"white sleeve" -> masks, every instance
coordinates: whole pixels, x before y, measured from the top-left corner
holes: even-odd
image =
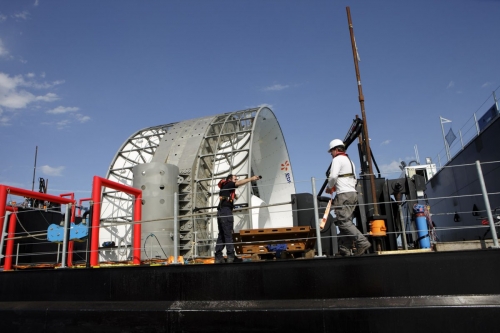
[[[330,170],[330,174],[328,180],[328,187],[331,188],[335,187],[339,174],[340,171],[341,163],[335,163],[335,159],[333,159],[332,162]]]

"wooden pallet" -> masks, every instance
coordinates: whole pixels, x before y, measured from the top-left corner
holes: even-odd
[[[265,255],[271,254],[274,255],[275,251],[268,250],[270,245],[286,244],[286,250],[283,251],[285,257],[291,254],[304,253],[306,257],[310,257],[314,255],[314,249],[316,241],[314,230],[307,226],[301,226],[299,227],[267,228],[259,229],[243,229],[238,233],[233,233],[233,240],[235,244],[236,253],[241,255],[246,254],[251,254],[253,259],[258,257],[261,258]]]

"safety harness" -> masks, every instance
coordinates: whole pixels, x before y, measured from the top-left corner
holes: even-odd
[[[354,172],[353,164],[348,155],[344,152],[338,152],[336,156],[335,157],[341,156],[339,155],[346,156],[348,158],[351,165],[351,167],[352,173],[345,174],[339,175],[338,176],[339,178],[344,177],[351,177],[355,179],[356,179]]]
[[[219,204],[218,209],[220,209],[221,205],[222,202],[227,201],[231,203],[232,206],[234,204],[235,196],[235,189],[231,189],[229,197],[225,196],[219,196]],[[224,186],[230,182],[231,181],[225,180],[220,180],[219,184],[218,182],[218,187],[222,190]]]

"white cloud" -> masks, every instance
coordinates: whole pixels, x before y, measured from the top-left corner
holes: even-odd
[[[63,114],[65,113],[78,111],[80,109],[77,107],[69,107],[59,106],[55,108],[47,111],[46,113],[53,114]]]
[[[6,21],[7,17],[7,16],[0,13],[0,23],[4,21]]]
[[[29,15],[30,15],[29,12],[25,11],[19,13],[17,13],[13,15],[14,18],[19,19],[27,20]]]
[[[46,95],[42,96],[37,96],[36,99],[38,101],[52,102],[58,100],[59,100],[59,98],[56,94],[52,93],[47,93]]]
[[[0,126],[10,125],[10,120],[13,119],[11,115],[6,114],[7,110],[11,112],[27,108],[34,110],[42,108],[42,102],[48,103],[56,101],[60,99],[58,95],[52,92],[48,92],[44,94],[38,94],[35,90],[48,89],[65,82],[63,80],[59,80],[51,82],[39,82],[34,79],[38,76],[34,73],[28,73],[24,75],[9,76],[8,74],[0,72],[0,115],[4,116],[0,120]],[[90,120],[90,117],[80,113],[76,113],[81,109],[79,107],[71,106],[60,106],[50,108],[46,113],[57,115],[70,114],[71,116],[67,119],[61,120],[58,122],[44,122],[43,125],[49,125],[54,126],[58,129],[63,129],[74,123],[84,123]],[[45,73],[41,73],[38,77],[45,77]]]
[[[7,126],[11,125],[9,123],[10,118],[5,115],[2,116],[2,115],[4,112],[2,108],[0,108],[0,126]]]
[[[280,91],[289,88],[289,85],[274,84],[274,85],[266,87],[262,90],[267,91]]]
[[[56,81],[52,83],[43,83],[41,84],[31,80],[26,80],[20,75],[11,77],[7,74],[0,72],[0,107],[4,107],[10,109],[21,109],[25,108],[30,104],[36,102],[52,102],[60,98],[54,93],[48,93],[44,95],[36,95],[22,88],[25,87],[29,87],[37,89],[49,88],[57,84],[60,84],[61,81]],[[29,73],[27,78],[30,78]]]
[[[60,106],[52,110],[50,110],[52,114],[63,114],[67,113],[70,117],[56,122],[42,122],[41,125],[51,126],[55,126],[59,130],[65,129],[75,122],[84,123],[90,120],[90,117],[79,113],[73,113],[80,108],[72,107],[66,107]],[[46,112],[49,113],[49,111]]]
[[[450,81],[447,87],[447,89],[454,87],[455,85],[454,81],[452,81],[454,80]]]
[[[65,119],[67,120],[63,120],[56,123],[56,125],[58,129],[62,129],[68,126],[71,122],[69,119]]]
[[[387,178],[398,178],[402,171],[399,167],[401,165],[400,162],[396,161],[392,161],[391,163],[382,165],[380,167],[381,173]]]
[[[10,125],[9,122],[10,119],[6,116],[2,116],[1,118],[0,116],[0,126],[6,126]]]
[[[51,82],[37,82],[33,80],[29,81],[27,81],[23,80],[23,86],[30,87],[32,87],[36,89],[48,89],[53,87],[64,83],[66,81],[62,80],[58,80]],[[30,73],[25,76],[30,79],[31,79],[35,76],[34,75],[33,73]]]
[[[81,114],[77,114],[75,115],[77,119],[80,123],[84,123],[90,120],[91,118],[88,116],[86,116]]]
[[[39,4],[39,0],[35,0],[34,6],[38,6]]]
[[[0,72],[0,91],[9,89],[10,90],[15,89],[18,84],[19,80],[19,77],[10,78],[8,75]]]
[[[486,82],[480,87],[485,88],[492,85],[492,83],[490,82]]]
[[[381,145],[386,145],[390,143],[392,141],[390,140],[386,140],[382,142]]]
[[[12,109],[20,109],[25,108],[29,104],[33,102],[37,97],[32,94],[23,90],[16,92],[10,92],[6,94],[0,94],[0,106]]]
[[[48,165],[43,165],[45,166],[41,166],[40,169],[42,173],[43,174],[47,176],[62,176],[62,173],[65,168],[64,166],[56,167],[52,167]]]
[[[1,39],[0,40],[0,57],[6,57],[10,54],[9,53],[6,48],[5,48]]]

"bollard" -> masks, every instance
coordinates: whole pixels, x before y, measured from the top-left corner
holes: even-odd
[[[318,208],[316,192],[315,179],[313,176],[311,179],[312,184],[313,202],[314,208],[315,224],[316,228],[317,246],[318,252],[317,256],[322,257],[323,257],[322,247],[320,231],[319,222]]]

